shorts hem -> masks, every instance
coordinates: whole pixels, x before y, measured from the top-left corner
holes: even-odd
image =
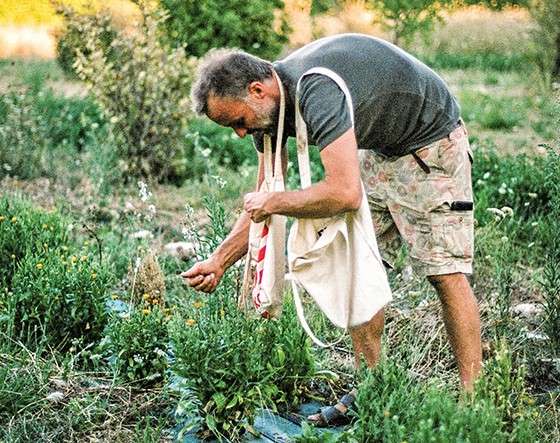
[[[415,271],[421,275],[425,277],[432,276],[449,274],[460,273],[469,275],[473,273],[473,268],[472,263],[456,263],[451,265],[439,266],[427,266],[421,265],[416,267]]]

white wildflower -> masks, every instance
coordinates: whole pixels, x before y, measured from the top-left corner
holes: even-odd
[[[501,208],[501,210],[504,214],[504,216],[513,216],[513,209],[511,207],[505,206]]]
[[[489,178],[491,174],[489,173],[491,172],[485,172],[483,175],[483,179],[485,180]]]
[[[500,218],[504,218],[506,215],[502,209],[494,208],[487,208],[487,212],[489,212],[495,215]]]
[[[142,201],[145,202],[152,196],[152,193],[149,191],[146,183],[142,181],[138,181],[139,192],[139,196]]]
[[[527,195],[531,198],[533,199],[537,197],[539,195],[536,193],[529,192]]]

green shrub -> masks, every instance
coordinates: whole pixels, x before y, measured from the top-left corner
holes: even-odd
[[[407,45],[411,43],[416,34],[420,32],[426,34],[433,30],[434,26],[437,21],[442,19],[441,15],[444,8],[450,4],[450,0],[368,0],[368,2],[379,15],[381,24],[388,30],[391,31],[393,43],[400,45]]]
[[[536,64],[547,83],[551,80],[560,78],[560,3],[556,0],[529,0],[531,14],[536,24],[532,31],[532,35],[537,51],[535,51],[534,56],[531,61]]]
[[[104,131],[104,122],[97,107],[88,99],[58,97],[50,90],[43,87],[43,80],[21,92],[10,92],[0,98],[0,178],[6,175],[27,179],[43,176],[56,178],[62,170],[68,170],[68,162],[76,162],[76,153],[86,149],[92,142],[97,134]]]
[[[439,387],[419,384],[403,367],[392,361],[383,361],[373,370],[366,370],[358,390],[356,402],[356,420],[353,426],[353,435],[359,442],[374,442],[379,441],[421,443],[428,441],[442,443],[464,441],[487,442],[525,442],[530,430],[524,420],[508,416],[499,404],[494,403],[495,398],[480,394],[470,399],[462,399],[458,402],[452,395]],[[501,383],[500,388],[516,388],[518,387]],[[493,386],[498,380],[490,379],[487,386]],[[504,425],[504,418],[512,418],[509,424]]]
[[[76,61],[76,53],[79,51],[86,56],[89,56],[91,49],[86,46],[83,36],[88,34],[93,29],[98,32],[99,44],[99,48],[108,60],[114,60],[115,55],[111,45],[113,41],[117,36],[117,32],[112,23],[111,17],[108,12],[100,11],[93,14],[79,14],[73,8],[63,6],[57,10],[57,13],[64,18],[65,27],[57,36],[57,62],[65,73],[75,78],[76,74],[74,66]]]
[[[257,154],[250,138],[240,139],[231,129],[219,126],[205,119],[193,119],[190,123],[186,135],[182,154],[175,159],[173,170],[176,176],[175,181],[180,182],[186,179],[201,179],[205,173],[211,172],[215,165],[223,166],[238,172],[240,168],[249,164],[256,164]]]
[[[528,66],[530,54],[523,52],[504,52],[488,50],[474,50],[459,52],[454,52],[446,47],[439,50],[435,50],[428,52],[424,52],[418,55],[426,64],[435,69],[464,69],[475,68],[486,70],[493,70],[501,72],[514,71],[520,71],[524,69]]]
[[[558,182],[560,175],[560,154],[551,148],[549,150],[545,171],[546,177],[545,185],[550,194],[550,198],[548,210],[545,221],[547,228],[545,232],[545,263],[542,280],[543,290],[543,299],[544,315],[543,328],[550,339],[551,348],[556,355],[560,354],[560,271],[559,267],[560,259],[560,227],[558,223],[560,215],[560,185]]]
[[[105,352],[110,356],[110,360],[117,376],[125,382],[135,382],[143,387],[163,382],[168,364],[168,359],[166,351],[169,343],[166,318],[162,309],[158,308],[152,309],[134,309],[123,317],[115,316],[109,323],[102,346]]]
[[[238,286],[234,269],[229,269],[214,293],[204,300],[192,295],[181,309],[181,315],[176,315],[170,330],[175,359],[172,369],[176,375],[186,380],[188,389],[198,400],[200,406],[198,411],[203,421],[203,429],[220,438],[238,439],[244,429],[251,425],[257,410],[261,407],[275,409],[278,405],[297,404],[301,398],[300,385],[314,373],[314,365],[306,335],[299,325],[293,305],[286,305],[282,316],[277,320],[265,320],[252,317],[239,310],[236,297]],[[203,255],[214,249],[226,233],[224,208],[210,197],[206,202],[211,223],[204,242],[199,244],[198,252]]]
[[[476,204],[475,213],[478,223],[482,226],[494,220],[495,215],[487,211],[488,208],[501,208],[505,206],[512,208],[515,216],[525,222],[534,217],[541,216],[546,212],[549,199],[549,190],[543,186],[546,157],[532,156],[524,154],[513,156],[500,155],[495,148],[476,150],[472,173],[473,181],[473,189]]]
[[[40,251],[57,251],[62,247],[68,245],[68,222],[57,213],[49,213],[34,208],[28,203],[18,198],[1,197],[0,202],[0,283],[3,287],[10,288],[13,276],[17,268],[27,255]]]
[[[462,108],[462,115],[467,123],[476,122],[483,128],[495,130],[503,130],[510,129],[522,123],[526,118],[526,111],[519,99],[507,97],[500,98],[486,94],[467,92],[460,93],[460,101]]]
[[[88,54],[78,51],[76,70],[80,78],[86,82],[94,98],[111,124],[120,159],[119,166],[123,178],[128,179],[135,177],[152,177],[156,179],[165,179],[173,175],[172,169],[176,159],[181,154],[181,141],[189,112],[188,97],[191,67],[182,48],[171,49],[161,43],[160,27],[164,21],[161,14],[142,8],[143,15],[140,28],[134,33],[121,33],[110,45],[115,54],[115,61],[109,60],[102,50],[101,35],[104,30],[93,26],[83,37]]]
[[[169,37],[173,41],[186,45],[185,49],[188,54],[199,57],[204,55],[210,48],[225,47],[236,47],[245,50],[263,58],[272,59],[278,55],[287,41],[286,33],[287,29],[286,21],[282,15],[279,32],[275,30],[276,15],[274,11],[281,11],[285,3],[281,0],[253,0],[249,1],[235,0],[161,0],[160,5],[170,18],[163,24]]]
[[[13,276],[11,294],[7,300],[8,332],[14,338],[34,348],[40,344],[48,344],[63,351],[70,348],[73,339],[83,339],[86,345],[100,338],[106,322],[105,299],[109,276],[105,268],[95,263],[93,255],[83,250],[73,255],[68,254],[63,250],[52,250],[42,248],[33,254],[27,254],[22,260]]]

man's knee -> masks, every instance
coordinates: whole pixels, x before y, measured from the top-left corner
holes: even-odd
[[[466,278],[465,274],[461,273],[451,273],[453,274],[431,275],[426,277],[430,283],[435,289],[439,291],[441,289],[450,285],[454,285],[461,282]]]

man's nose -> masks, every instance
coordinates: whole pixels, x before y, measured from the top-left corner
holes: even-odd
[[[244,138],[247,133],[248,133],[247,129],[243,128],[234,128],[235,133],[241,138]]]

